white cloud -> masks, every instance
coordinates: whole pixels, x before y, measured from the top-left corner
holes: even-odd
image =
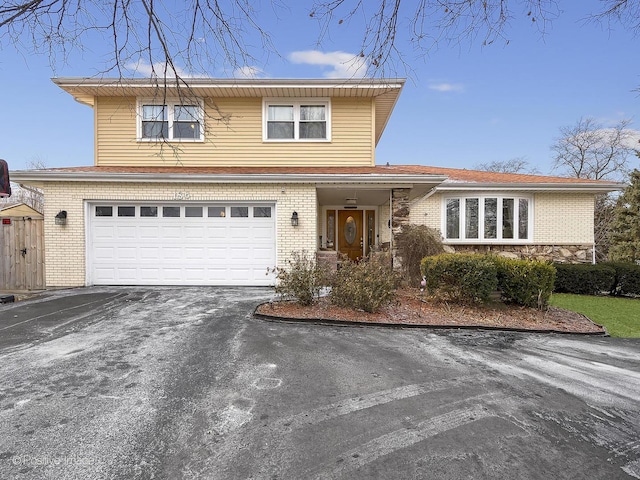
[[[296,51],[289,54],[288,58],[292,63],[299,64],[317,65],[330,68],[330,70],[325,72],[324,76],[328,78],[341,78],[364,77],[367,72],[367,63],[365,59],[354,54],[340,51],[328,52],[323,52],[315,50],[310,50],[306,51]]]
[[[156,62],[152,64],[147,63],[146,61],[140,60],[141,61],[127,63],[124,68],[136,74],[140,74],[149,77],[165,77],[172,78],[177,75],[181,77],[190,77],[193,76],[189,74],[181,68],[176,66],[173,68],[169,66],[164,62]],[[166,73],[164,72],[166,67]]]
[[[429,90],[434,90],[440,92],[463,92],[465,87],[461,84],[442,82],[440,83],[432,83],[428,85]]]
[[[628,148],[635,150],[640,151],[640,130],[626,129],[627,134],[623,140],[623,144]]]
[[[233,73],[234,78],[246,78],[251,79],[260,77],[265,75],[265,72],[261,69],[257,67],[253,66],[245,66],[236,69]]]

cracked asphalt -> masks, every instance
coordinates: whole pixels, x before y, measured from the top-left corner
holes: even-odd
[[[0,306],[0,479],[501,479],[611,479],[640,478],[640,341],[610,338],[492,332],[344,327],[268,322],[251,317],[255,305],[271,298],[271,290],[243,288],[93,288],[49,292],[33,300]]]

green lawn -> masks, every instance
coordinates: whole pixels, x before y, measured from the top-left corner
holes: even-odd
[[[567,294],[553,294],[549,304],[584,314],[593,321],[604,326],[609,334],[613,337],[640,338],[640,298],[635,299]]]

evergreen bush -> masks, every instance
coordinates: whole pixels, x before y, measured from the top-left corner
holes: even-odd
[[[611,267],[615,270],[615,276],[614,283],[610,291],[611,295],[640,295],[640,265],[628,262],[606,262],[600,265]]]
[[[556,271],[555,292],[592,295],[600,295],[605,292],[609,292],[614,288],[616,273],[615,269],[605,264],[559,264],[555,264]]]
[[[437,296],[445,300],[451,300],[466,303],[480,303],[487,302],[497,287],[497,272],[495,262],[486,255],[466,254],[443,254],[424,258],[421,263],[421,270],[426,279],[426,290],[428,294]]]
[[[541,261],[509,259],[502,257],[493,257],[497,270],[498,288],[504,301],[530,307],[546,308],[550,297],[553,291],[556,272],[554,266]]]

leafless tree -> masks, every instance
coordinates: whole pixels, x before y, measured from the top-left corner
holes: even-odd
[[[629,159],[631,154],[640,149],[640,145],[637,141],[638,132],[628,128],[631,122],[627,119],[620,121],[612,127],[605,127],[591,118],[581,119],[574,125],[560,128],[561,135],[551,147],[554,154],[554,169],[573,177],[597,180],[605,179],[622,181],[626,179],[630,170]],[[616,200],[609,195],[600,195],[596,198],[594,224],[594,233],[597,260],[601,261],[607,258],[610,242],[612,215]]]
[[[582,118],[574,125],[559,128],[561,135],[554,143],[551,148],[554,153],[553,169],[573,177],[598,180],[603,179],[621,180],[627,177],[629,170],[629,156],[636,150],[640,150],[640,143],[633,141],[638,132],[628,128],[631,122],[628,118],[620,121],[612,127],[605,127],[592,118]]]
[[[44,193],[41,189],[29,186],[18,185],[12,181],[12,193],[11,197],[3,199],[4,203],[24,203],[39,212],[43,212],[44,206]],[[27,162],[27,168],[32,169],[43,169],[47,168],[45,162],[39,158],[35,158]]]
[[[20,49],[49,49],[52,67],[66,59],[71,49],[81,49],[87,39],[100,39],[111,45],[111,60],[104,70],[121,74],[125,66],[143,61],[149,64],[153,74],[159,77],[184,76],[188,73],[203,74],[213,65],[236,69],[254,65],[257,58],[267,54],[278,54],[269,32],[263,26],[261,4],[252,0],[190,0],[167,3],[156,0],[8,0],[0,3],[0,38],[3,44],[12,43]],[[467,41],[484,45],[509,42],[509,28],[514,21],[525,20],[544,33],[550,23],[562,13],[560,5],[570,0],[414,0],[314,0],[309,9],[309,18],[317,20],[319,44],[332,32],[342,28],[356,29],[362,39],[360,51],[355,54],[363,58],[369,67],[369,74],[384,73],[385,66],[394,68],[408,53],[424,55],[441,43],[458,44]],[[634,31],[640,30],[640,0],[602,0],[603,9],[595,12],[585,11],[585,19],[603,22],[617,22]],[[277,12],[286,7],[286,0],[269,0],[266,5]]]
[[[476,169],[490,172],[505,173],[536,174],[541,174],[537,168],[531,166],[525,157],[515,157],[505,161],[494,161],[476,164],[474,167]]]
[[[261,44],[254,47],[274,50],[269,35],[258,23],[259,17],[251,0],[228,0],[223,3],[216,0],[191,0],[184,2],[171,2],[171,6],[156,0],[13,0],[0,3],[0,38],[5,42],[11,42],[17,47],[48,48],[53,68],[60,61],[58,54],[65,60],[70,49],[81,49],[85,39],[102,39],[111,45],[111,63],[106,66],[107,71],[115,71],[121,76],[126,65],[134,66],[142,61],[148,62],[153,75],[161,78],[185,76],[186,71],[205,72],[208,66],[224,64],[233,68],[252,64],[253,59],[248,46],[256,34]]]

